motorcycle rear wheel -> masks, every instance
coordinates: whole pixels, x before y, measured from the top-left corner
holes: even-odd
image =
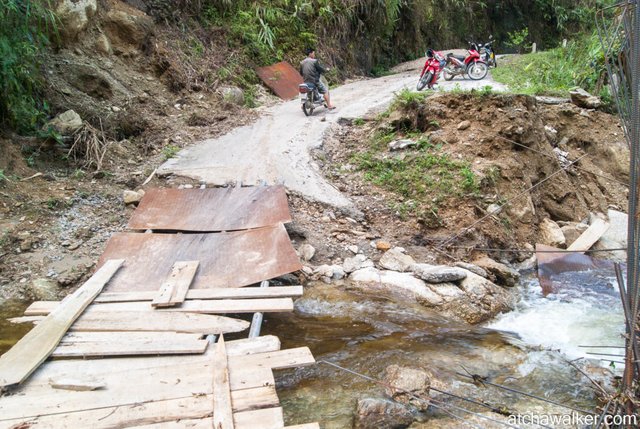
[[[308,100],[303,103],[302,105],[302,109],[306,117],[307,116],[311,116],[313,113],[314,108],[312,103]]]
[[[486,64],[482,62],[476,62],[470,64],[467,69],[467,74],[471,80],[480,80],[485,78],[488,73],[488,68]]]
[[[417,85],[417,91],[420,91],[426,87],[429,82],[433,79],[433,74],[432,72],[428,72],[423,75],[420,79]]]

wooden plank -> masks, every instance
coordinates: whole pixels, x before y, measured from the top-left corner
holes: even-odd
[[[159,341],[182,340],[190,340],[195,341],[203,339],[203,335],[195,333],[159,332],[72,332],[67,333],[62,339],[61,344],[70,343],[70,344],[85,343],[92,343],[101,342],[106,343],[122,341],[123,342],[148,342]]]
[[[245,331],[249,326],[249,322],[222,316],[180,312],[158,311],[151,310],[145,311],[114,311],[102,312],[90,310],[80,317],[76,323],[71,326],[71,331],[155,331],[210,334],[217,334]]]
[[[70,295],[44,320],[37,325],[11,349],[0,357],[0,386],[4,387],[20,383],[26,379],[51,353],[56,347],[68,329],[103,288],[106,284],[122,265],[125,260],[110,260],[86,282],[80,288]]]
[[[272,352],[263,353],[246,356],[239,356],[234,358],[229,364],[231,371],[241,371],[242,368],[252,368],[283,369],[304,366],[314,364],[315,360],[308,347],[301,347],[299,348],[289,349]]]
[[[305,424],[301,424],[292,426],[287,426],[283,429],[320,429],[320,427],[319,423],[309,423]]]
[[[166,421],[190,419],[201,419],[211,414],[212,393],[184,398],[172,399],[93,410],[85,410],[57,415],[37,416],[29,420],[33,428],[44,429],[74,429],[88,427],[95,429],[101,429],[152,424]],[[231,392],[231,399],[234,413],[264,408],[278,407],[279,402],[274,385]],[[25,421],[27,419],[12,419],[0,423],[0,428],[13,426]],[[207,421],[211,425],[210,417]]]
[[[234,429],[233,415],[231,399],[227,353],[223,335],[221,335],[214,349],[213,360],[214,364],[213,369],[213,394],[214,398],[212,406],[213,410],[213,425],[214,429]]]
[[[186,300],[239,299],[274,298],[299,297],[303,295],[303,286],[278,286],[265,289],[257,287],[233,288],[195,289],[189,289],[186,296]],[[133,292],[103,292],[93,301],[97,303],[148,301],[152,301],[157,292],[147,291],[135,291]]]
[[[266,335],[255,338],[230,341],[226,343],[228,356],[238,356],[275,351],[280,350],[281,344],[278,337],[271,335]]]
[[[590,249],[604,234],[609,228],[610,224],[602,219],[597,218],[589,227],[586,231],[581,234],[567,249],[568,250],[584,252]]]
[[[184,302],[180,307],[159,309],[154,310],[145,302],[134,302],[114,303],[94,304],[87,310],[87,314],[94,312],[107,312],[116,311],[159,312],[163,311],[214,314],[268,312],[288,312],[293,311],[293,300],[290,298],[276,298],[272,299],[256,299],[200,300],[193,300]],[[30,316],[47,315],[57,307],[60,303],[53,301],[36,301],[29,306],[25,311],[25,316]]]
[[[257,410],[235,413],[234,416],[235,429],[282,429],[284,425],[283,409],[280,407]]]
[[[168,307],[180,304],[184,301],[188,290],[195,276],[200,261],[178,261],[173,264],[172,270],[168,278],[164,281],[152,303],[152,307]]]
[[[99,341],[93,342],[71,343],[62,343],[53,351],[52,356],[58,358],[76,358],[95,357],[118,356],[164,355],[193,354],[200,354],[204,353],[208,345],[208,340],[192,340],[172,339],[174,340],[152,341],[128,341],[106,342]]]
[[[39,323],[47,317],[45,316],[24,316],[20,317],[16,317],[7,319],[10,323],[16,323],[14,324],[25,323],[32,323],[36,324]]]

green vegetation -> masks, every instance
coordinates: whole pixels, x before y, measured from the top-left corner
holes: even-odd
[[[4,174],[4,170],[2,169],[0,169],[0,183],[2,183],[8,181],[8,179],[6,175]]]
[[[162,153],[164,160],[167,160],[174,157],[179,152],[180,148],[178,146],[171,144],[166,145],[168,146],[163,147],[162,152]]]
[[[397,138],[396,133],[384,133],[380,132],[372,139],[370,147],[367,151],[358,153],[353,156],[353,161],[359,170],[364,172],[365,179],[398,195],[402,202],[393,207],[403,216],[411,213],[430,222],[437,221],[438,205],[450,197],[461,197],[477,195],[479,191],[479,183],[468,162],[451,159],[450,155],[443,152],[441,146],[431,144],[425,139],[419,140],[418,149],[395,156],[389,156],[381,153],[389,142]]]
[[[606,99],[610,98],[603,83],[603,78],[605,70],[604,58],[597,35],[595,33],[588,36],[584,36],[574,41],[568,43],[566,48],[559,47],[548,51],[529,54],[514,58],[508,66],[498,68],[492,71],[494,79],[507,85],[513,90],[521,93],[538,95],[543,94],[565,96],[571,88],[579,86]]]
[[[0,0],[0,124],[7,125],[23,133],[33,132],[45,117],[48,107],[42,96],[42,88],[44,84],[41,74],[42,54],[45,47],[49,45],[49,35],[56,32],[56,18],[49,8],[49,1],[29,0]]]
[[[356,126],[363,126],[365,124],[365,120],[362,118],[356,118],[351,122]]]

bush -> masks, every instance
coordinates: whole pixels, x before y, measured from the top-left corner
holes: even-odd
[[[41,73],[42,49],[49,44],[49,34],[56,34],[56,17],[50,9],[49,0],[0,0],[0,123],[7,125],[19,132],[26,133],[35,130],[46,114],[47,105],[42,96],[43,79]]]

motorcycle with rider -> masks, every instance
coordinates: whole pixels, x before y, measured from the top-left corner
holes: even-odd
[[[299,71],[303,79],[304,83],[299,85],[299,93],[301,94],[302,110],[306,116],[312,115],[315,108],[321,105],[332,111],[336,108],[331,102],[327,83],[323,75],[329,70],[320,64],[316,57],[314,48],[308,48],[306,52],[307,57],[301,61]]]

